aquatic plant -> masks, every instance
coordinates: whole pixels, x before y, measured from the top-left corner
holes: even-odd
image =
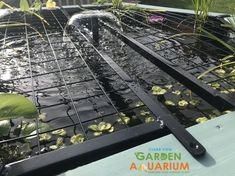
[[[2,93],[4,94],[0,94],[0,120],[8,120],[17,118],[22,117],[31,119],[34,118],[38,117],[38,112],[36,106],[29,100],[23,96],[22,95],[6,93]]]
[[[70,138],[70,142],[73,144],[76,144],[84,142],[85,138],[82,133],[81,135],[80,133],[76,135],[75,135]]]
[[[207,20],[209,11],[213,4],[214,0],[192,0],[193,5],[195,13],[195,29],[198,29],[198,27],[202,27],[202,26]]]
[[[123,5],[123,0],[112,0],[112,8],[117,9],[122,9]]]

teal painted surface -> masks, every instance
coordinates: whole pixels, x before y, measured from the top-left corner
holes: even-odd
[[[197,160],[191,156],[177,140],[173,135],[169,135],[130,149],[103,159],[84,166],[67,172],[60,176],[129,176],[149,176],[153,175],[166,176],[176,175],[180,176],[184,175],[195,176],[211,176],[209,175],[218,176],[224,175],[227,176],[235,176],[235,165],[234,167],[235,159],[235,112],[233,112],[209,121],[205,123],[194,126],[187,129],[190,133],[204,145],[207,150],[207,154],[202,158]],[[189,173],[179,173],[171,174],[173,173],[166,174],[160,173],[156,174],[150,173],[134,171],[130,171],[129,169],[132,162],[139,163],[135,156],[135,152],[149,152],[149,148],[172,148],[174,152],[181,153],[181,161],[189,163]]]

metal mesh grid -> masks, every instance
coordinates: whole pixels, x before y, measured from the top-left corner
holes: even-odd
[[[177,65],[196,77],[210,68],[221,64],[220,59],[231,53],[227,50],[213,42],[203,39],[199,39],[194,36],[183,36],[175,38],[170,39],[172,35],[188,32],[192,32],[193,27],[194,23],[190,19],[194,19],[191,15],[185,16],[169,12],[166,13],[162,12],[147,13],[145,14],[131,11],[126,14],[122,12],[119,12],[119,16],[121,14],[123,19],[122,22],[123,27],[127,34],[128,34],[135,39],[168,60],[173,64]],[[202,81],[211,86],[219,91],[223,94],[228,94],[234,98],[233,90],[235,86],[234,81],[234,75],[224,76],[212,71],[206,77],[202,77]],[[225,29],[218,28],[220,22],[216,21],[214,23],[210,22],[206,25],[206,29],[210,32],[215,31],[215,35],[219,35],[221,37],[228,37]],[[165,18],[165,22],[154,24],[148,23],[146,17],[154,15],[161,16]],[[226,72],[228,73],[232,71],[233,67],[225,68]],[[137,26],[134,35],[133,32],[133,25]],[[218,83],[220,88],[216,88],[213,83]],[[184,19],[188,19],[190,20],[188,21]],[[131,33],[128,32],[132,31]]]
[[[2,67],[10,70],[14,68],[14,73],[11,72],[11,77],[6,77],[5,70],[2,70],[1,79],[1,86],[4,92],[16,92],[24,95],[32,100],[41,114],[46,113],[46,118],[42,121],[50,124],[53,128],[46,131],[40,131],[39,127],[42,120],[36,119],[37,129],[37,134],[31,135],[19,135],[13,134],[15,126],[10,133],[10,139],[6,138],[0,142],[0,145],[13,144],[25,144],[25,139],[36,135],[37,137],[32,139],[30,143],[32,150],[27,156],[43,153],[49,150],[47,147],[55,143],[58,136],[53,135],[49,142],[39,141],[41,134],[50,133],[59,129],[64,129],[68,132],[64,139],[65,143],[70,144],[69,140],[72,135],[80,133],[88,140],[95,137],[93,133],[87,128],[91,124],[96,124],[102,121],[111,123],[115,130],[119,130],[140,124],[145,123],[145,118],[140,116],[140,111],[147,111],[148,109],[131,90],[127,87],[125,82],[110,68],[94,50],[91,46],[84,47],[80,50],[70,41],[63,41],[63,28],[67,21],[61,11],[57,10],[52,12],[48,11],[43,12],[43,15],[50,25],[50,27],[42,23],[35,17],[17,13],[9,15],[8,20],[20,21],[30,23],[43,35],[43,38],[39,37],[37,33],[32,28],[25,26],[12,29],[7,28],[1,32],[5,38],[2,45],[3,47],[2,53],[4,56],[1,62]],[[122,122],[118,121],[120,112],[132,117],[129,125],[124,121]],[[98,69],[92,67],[93,62],[100,61]],[[15,51],[15,55],[6,55],[9,49]],[[20,122],[17,120],[12,121],[16,124]],[[35,122],[30,120],[25,123]],[[56,15],[60,15],[59,19]],[[113,101],[114,99],[119,101]]]

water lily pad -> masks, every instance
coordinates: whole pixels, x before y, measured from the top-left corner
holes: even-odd
[[[181,95],[181,91],[179,90],[174,90],[176,91],[172,91],[172,93],[178,96]]]
[[[9,133],[11,127],[10,122],[9,120],[3,120],[1,121],[0,122],[0,137],[5,136],[7,136]]]
[[[167,91],[167,90],[158,86],[153,86],[152,89],[152,94],[155,95],[164,95]]]
[[[65,136],[67,134],[65,130],[63,129],[60,129],[53,131],[52,134],[61,136]]]
[[[178,102],[178,106],[182,107],[186,107],[188,104],[189,103],[185,100],[182,100]]]
[[[13,119],[21,117],[28,118],[34,118],[38,117],[38,114],[37,109],[33,103],[23,96],[21,95],[16,94],[2,93],[4,94],[0,94],[0,120],[6,120]]]
[[[166,100],[165,103],[165,105],[170,106],[176,106],[176,105],[173,101],[169,100]]]
[[[39,140],[42,141],[49,141],[51,139],[51,135],[47,134],[48,133],[44,133],[39,135]]]
[[[84,142],[85,139],[83,135],[82,134],[79,134],[72,136],[70,140],[70,141],[72,144],[76,144]]]
[[[189,104],[193,106],[197,106],[201,103],[200,102],[199,100],[194,100],[196,99],[189,101]]]
[[[153,117],[146,117],[145,119],[145,123],[150,123],[155,121],[155,118]]]
[[[196,119],[196,122],[199,123],[203,123],[209,120],[208,119],[207,117],[200,117]]]
[[[140,112],[140,115],[143,116],[150,115],[150,112],[148,111],[144,111],[144,110]]]

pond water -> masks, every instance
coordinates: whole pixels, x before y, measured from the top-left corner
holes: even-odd
[[[50,25],[42,24],[37,18],[16,14],[7,17],[21,21],[25,19],[37,28],[43,37],[39,37],[35,30],[23,27],[1,30],[2,38],[0,68],[0,92],[16,92],[24,95],[33,101],[41,114],[38,124],[48,124],[51,128],[39,132],[46,132],[50,136],[40,135],[40,149],[42,153],[74,144],[72,137],[78,138],[77,143],[94,138],[101,135],[112,133],[119,130],[141,124],[159,121],[158,117],[154,117],[149,110],[129,88],[126,84],[104,60],[97,52],[88,39],[94,37],[92,28],[93,24],[92,18],[95,16],[117,28],[150,48],[161,55],[195,75],[199,74],[201,70],[197,69],[197,64],[205,64],[207,69],[213,65],[213,61],[220,57],[221,52],[213,47],[206,50],[209,56],[187,46],[199,47],[195,43],[195,38],[189,37],[164,42],[160,45],[156,45],[158,41],[168,37],[177,32],[165,25],[176,26],[171,19],[170,14],[153,14],[163,17],[161,23],[150,24],[139,14],[124,14],[113,12],[117,17],[108,13],[104,14],[99,11],[92,11],[74,16],[69,22],[63,13],[59,10],[53,11],[43,11],[43,15]],[[109,56],[126,72],[130,75],[135,82],[143,88],[154,101],[159,102],[182,124],[186,127],[196,124],[196,119],[200,117],[213,118],[222,114],[216,109],[156,66],[113,35],[100,22],[99,35],[99,44],[96,43],[97,48],[104,51]],[[24,139],[26,135],[19,131],[19,127],[23,125],[35,124],[35,120],[16,119],[12,121],[12,126],[8,136],[1,136],[1,140],[6,139],[12,139],[8,144],[27,144],[24,149],[24,158],[38,153],[38,140],[35,134],[29,133],[34,138]],[[230,86],[226,82],[218,90],[222,91]],[[76,21],[75,26],[69,29],[73,21]],[[185,58],[186,56],[195,62],[190,62]],[[20,159],[15,156],[10,161]],[[66,133],[55,131],[63,129]],[[63,29],[67,24],[66,33]],[[0,147],[5,147],[2,142]],[[164,93],[158,94],[159,90]],[[58,139],[62,140],[59,144]]]

